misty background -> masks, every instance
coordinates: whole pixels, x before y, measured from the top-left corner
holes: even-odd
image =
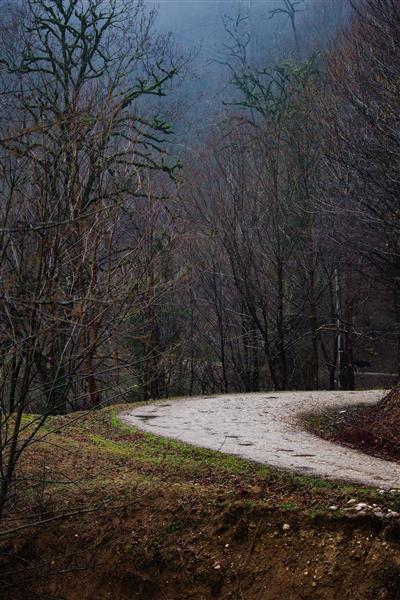
[[[232,39],[229,32],[235,28],[243,40],[247,39],[247,59],[249,67],[262,69],[286,60],[298,61],[314,56],[329,46],[332,40],[341,32],[349,17],[350,7],[346,0],[294,0],[296,37],[294,35],[285,0],[162,0],[158,2],[146,0],[149,9],[154,9],[158,12],[157,27],[162,33],[171,32],[179,51],[190,53],[190,64],[185,79],[173,95],[179,117],[179,128],[174,128],[179,137],[195,138],[203,135],[219,122],[235,92],[230,85],[231,73],[227,65],[231,60]]]

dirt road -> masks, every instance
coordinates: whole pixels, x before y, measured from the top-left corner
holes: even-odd
[[[383,396],[383,391],[355,392],[305,392],[255,393],[195,398],[154,403],[121,414],[120,418],[126,423],[151,433],[181,440],[194,445],[237,455],[250,460],[317,476],[366,484],[382,488],[400,488],[400,465],[363,454],[357,451],[334,444],[317,437],[304,430],[299,416],[307,412],[315,412],[327,407],[345,407],[349,405],[374,403]]]

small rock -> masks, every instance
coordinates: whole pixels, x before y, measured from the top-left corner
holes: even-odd
[[[355,510],[357,511],[361,511],[369,507],[368,506],[366,503],[359,503],[355,506]]]
[[[347,503],[349,505],[355,504],[358,501],[354,498],[350,499]]]
[[[338,510],[338,506],[335,505],[331,505],[329,508],[329,510],[334,511]]]
[[[380,495],[383,495],[387,492],[383,489],[379,489],[378,492]]]
[[[290,525],[286,523],[282,526],[283,531],[287,531],[290,530]]]
[[[383,518],[384,517],[384,513],[381,511],[380,510],[376,510],[375,512],[374,510],[374,515],[379,518]]]
[[[391,511],[391,510],[387,512],[386,517],[389,518],[393,518],[398,516],[398,513],[394,511]]]

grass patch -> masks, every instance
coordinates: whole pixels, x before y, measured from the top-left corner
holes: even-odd
[[[295,502],[291,501],[287,502],[285,502],[280,505],[280,508],[285,511],[292,511],[294,512],[299,510],[299,506]]]

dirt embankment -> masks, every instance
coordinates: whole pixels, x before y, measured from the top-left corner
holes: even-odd
[[[363,517],[343,518],[323,517],[307,518],[289,510],[270,510],[257,505],[257,497],[241,500],[227,506],[218,497],[194,501],[192,497],[165,492],[145,494],[134,501],[133,505],[119,510],[84,515],[47,528],[41,528],[33,535],[15,538],[12,545],[14,559],[3,563],[3,582],[1,598],[9,600],[51,599],[76,600],[208,600],[213,598],[247,600],[290,600],[309,599],[394,600],[400,598],[400,529],[397,523]],[[12,549],[3,547],[3,552]]]
[[[384,396],[382,400],[375,405],[371,406],[346,407],[346,410],[327,410],[323,412],[313,414],[306,418],[306,423],[311,430],[324,438],[359,450],[367,454],[394,461],[400,462],[400,385],[396,387]]]
[[[375,407],[369,407],[359,411],[343,428],[339,436],[339,440],[376,453],[395,460],[400,460],[400,386],[395,386]]]

